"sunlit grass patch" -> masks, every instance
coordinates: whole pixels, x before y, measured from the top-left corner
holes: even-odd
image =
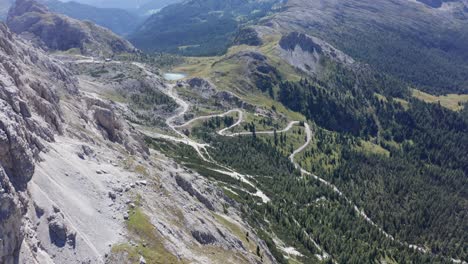
[[[412,91],[413,98],[414,97],[420,100],[430,103],[440,103],[440,105],[454,111],[459,111],[463,109],[463,103],[464,103],[468,102],[468,94],[449,94],[440,96],[436,96],[414,89]]]

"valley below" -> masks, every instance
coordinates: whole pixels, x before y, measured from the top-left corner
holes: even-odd
[[[234,263],[326,264],[334,263],[468,263],[468,118],[466,57],[466,0],[440,1],[366,1],[346,0],[342,2],[254,0],[217,1],[193,0],[171,3],[145,18],[141,25],[114,26],[126,33],[128,40],[94,22],[55,12],[51,5],[62,9],[66,3],[29,0],[16,0],[0,26],[0,264],[103,263],[107,264]],[[75,6],[103,14],[98,23],[108,24],[107,16],[143,17],[139,12],[156,5],[149,1],[142,6],[113,11],[104,1],[97,6]]]

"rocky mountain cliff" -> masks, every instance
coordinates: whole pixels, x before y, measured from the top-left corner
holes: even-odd
[[[83,97],[78,87],[78,80],[59,62],[49,58],[46,54],[32,47],[9,31],[5,24],[0,23],[0,117],[0,223],[0,263],[16,263],[20,255],[20,248],[25,245],[23,240],[27,232],[30,240],[35,231],[27,228],[29,222],[23,218],[25,214],[30,214],[34,197],[30,197],[28,185],[36,172],[36,162],[42,160],[41,153],[50,151],[50,145],[59,137],[76,135],[70,124],[70,119],[66,117],[71,111],[63,111],[63,106],[60,98],[68,98],[74,102],[78,116],[87,122],[91,122],[97,133],[105,139],[123,146],[128,152],[144,154],[148,152],[141,144],[141,140],[136,137],[130,135],[131,131],[124,122],[118,119],[111,107],[107,104],[96,99]],[[47,227],[53,232],[66,233],[68,237],[63,241],[74,240],[72,229],[65,224],[59,217],[51,214]],[[34,247],[33,255],[38,254],[37,244],[28,239],[28,245]]]
[[[1,23],[0,28],[0,103],[1,107],[0,116],[0,179],[1,183],[0,194],[1,207],[0,220],[0,259],[2,263],[13,263],[14,257],[18,255],[24,234],[22,228],[22,216],[26,213],[27,201],[26,186],[34,173],[34,164],[40,152],[45,149],[44,142],[53,142],[55,134],[63,133],[63,114],[59,105],[59,88],[62,93],[73,95],[77,93],[77,87],[76,82],[70,74],[58,64],[20,41]]]
[[[75,50],[84,55],[97,56],[109,56],[119,53],[130,53],[135,52],[135,49],[130,43],[114,34],[109,30],[96,25],[91,22],[76,20],[63,15],[56,14],[51,12],[43,5],[33,0],[18,0],[12,7],[9,12],[7,20],[7,24],[13,32],[20,34],[33,40],[40,45],[49,49],[61,51]]]

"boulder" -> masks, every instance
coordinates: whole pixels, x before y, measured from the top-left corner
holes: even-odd
[[[57,246],[61,247],[65,246],[66,243],[68,238],[68,229],[64,221],[64,219],[62,215],[58,213],[54,213],[47,218],[48,222],[49,230],[49,235],[52,243]]]

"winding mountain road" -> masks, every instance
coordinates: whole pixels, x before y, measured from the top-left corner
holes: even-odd
[[[211,169],[214,171],[239,179],[243,182],[255,188],[257,191],[254,195],[261,198],[264,203],[271,201],[264,193],[248,180],[251,176],[238,173],[231,169],[219,163],[210,157],[206,148],[211,146],[208,144],[201,144],[189,138],[177,129],[188,125],[199,120],[204,120],[216,117],[222,117],[235,112],[239,113],[237,122],[232,125],[217,132],[218,135],[233,137],[253,134],[250,132],[242,132],[229,134],[228,131],[240,125],[244,120],[243,110],[239,109],[233,109],[221,114],[202,116],[194,118],[181,125],[175,125],[174,121],[184,116],[189,109],[189,104],[180,98],[172,85],[167,90],[163,90],[164,93],[176,101],[180,107],[176,114],[166,119],[166,124],[182,138],[155,133],[149,136],[154,136],[172,141],[186,144],[192,146],[203,160],[217,165],[225,170]],[[427,250],[420,246],[411,244],[397,240],[385,231],[368,217],[366,213],[362,210],[347,197],[333,184],[318,176],[303,169],[295,160],[296,155],[300,153],[306,149],[312,141],[313,133],[309,125],[305,121],[304,126],[307,138],[305,143],[293,152],[288,158],[302,174],[312,177],[331,189],[341,197],[368,223],[378,229],[381,234],[394,241],[409,248],[414,249],[423,253],[427,253]],[[287,132],[295,125],[300,124],[300,121],[292,121],[282,130],[276,132],[277,133]],[[152,72],[148,71],[143,64],[134,62],[133,64],[141,68],[149,75],[154,75]],[[273,135],[275,131],[257,131],[256,134],[269,134]],[[467,263],[460,260],[450,259],[455,263]]]
[[[247,175],[241,174],[215,161],[209,154],[207,149],[211,145],[198,143],[188,137],[177,129],[191,124],[199,120],[204,120],[216,117],[222,117],[235,112],[239,113],[237,122],[232,125],[217,132],[218,135],[233,137],[253,134],[250,132],[228,133],[228,131],[240,125],[244,120],[243,111],[240,109],[233,109],[221,114],[217,114],[197,117],[192,119],[181,125],[174,124],[176,120],[184,116],[188,111],[190,107],[189,103],[180,98],[174,88],[174,85],[170,85],[165,89],[161,89],[162,92],[174,100],[179,106],[175,114],[166,119],[166,123],[179,137],[167,135],[155,132],[141,131],[143,133],[151,137],[160,138],[174,142],[186,144],[194,148],[202,160],[217,165],[225,170],[221,170],[212,168],[206,168],[232,177],[233,177],[253,187],[257,190],[253,195],[261,198],[264,203],[270,202],[269,198],[248,179],[253,177]],[[303,169],[295,160],[295,156],[303,151],[308,147],[312,140],[313,134],[309,125],[304,123],[307,139],[305,143],[297,149],[288,158],[302,174],[312,177],[330,188],[351,205],[356,212],[367,222],[378,229],[381,234],[394,241],[409,248],[417,250],[427,254],[427,250],[420,246],[410,244],[396,239],[381,228],[366,215],[364,211],[360,209],[333,184],[318,176]],[[143,70],[147,75],[156,78],[160,77],[148,70],[144,64],[136,62],[131,63]],[[105,63],[105,61],[99,61],[92,58],[85,57],[82,59],[73,62],[76,63]],[[277,133],[287,132],[295,125],[299,124],[301,121],[292,121],[282,130],[276,132]],[[466,261],[441,256],[450,260],[454,263],[461,263],[466,264]],[[257,131],[256,134],[269,134],[273,135],[275,131]],[[120,63],[113,60],[112,63]]]

